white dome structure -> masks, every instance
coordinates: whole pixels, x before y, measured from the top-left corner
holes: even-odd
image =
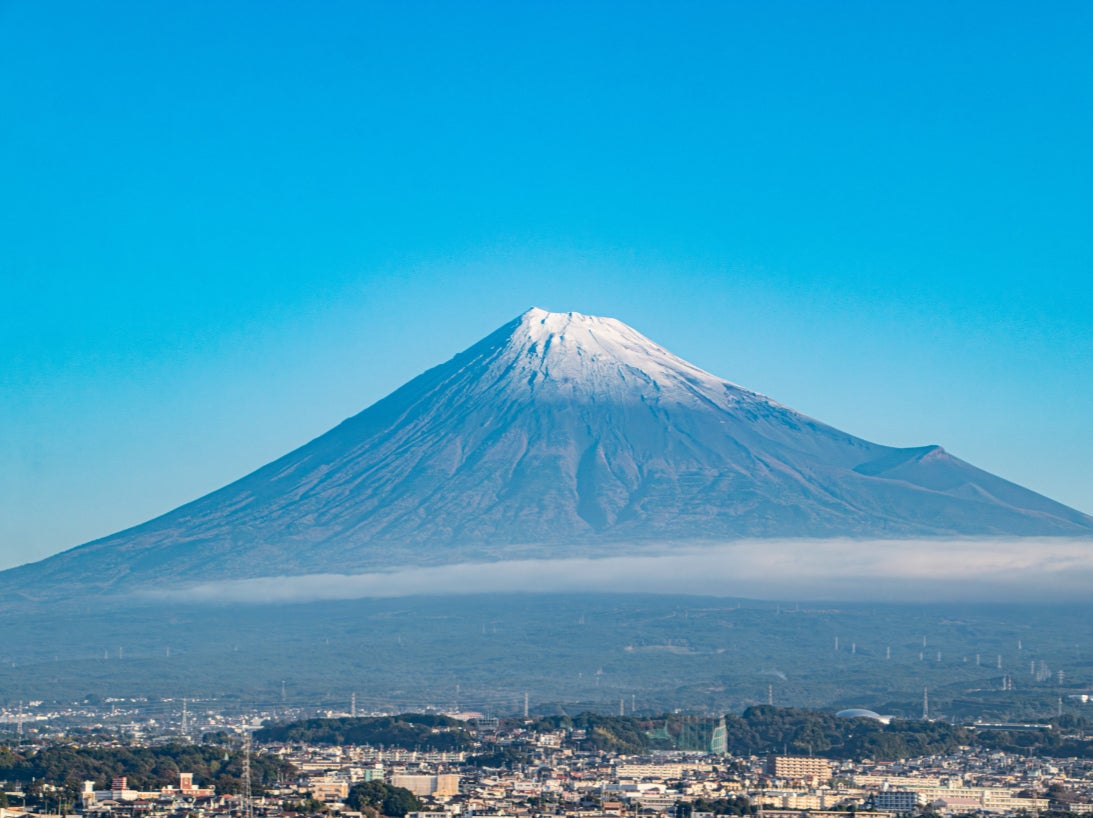
[[[883,716],[871,710],[860,708],[853,708],[840,711],[835,714],[839,717],[852,718],[865,718],[877,721],[883,724],[889,724],[891,720],[891,716]]]

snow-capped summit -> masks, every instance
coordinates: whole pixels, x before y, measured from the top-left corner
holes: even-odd
[[[726,386],[738,389],[678,357],[618,320],[573,312],[553,313],[533,307],[505,329],[505,340],[491,366],[491,374],[506,381],[509,388],[525,395],[549,393],[553,398],[562,394],[572,399],[619,400],[675,399],[690,403],[724,393]]]
[[[959,461],[937,446],[901,449],[875,444],[835,429],[689,364],[616,319],[531,309],[447,362],[435,367],[315,440],[224,488],[140,526],[0,575],[11,587],[59,587],[72,582],[112,586],[328,572],[498,559],[627,553],[642,545],[771,537],[887,537],[1093,534],[1093,518]]]
[[[728,392],[747,393],[678,357],[618,320],[575,313],[551,313],[536,307],[519,317],[498,360],[498,366],[507,368],[506,375],[518,391],[579,399],[608,400],[672,400],[694,406],[711,398],[720,402]]]

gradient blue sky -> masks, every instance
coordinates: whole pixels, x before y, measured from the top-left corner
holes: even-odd
[[[324,431],[531,306],[616,316],[702,367],[858,435],[893,446],[940,443],[961,458],[1090,513],[1093,503],[1093,3],[972,2],[381,2],[0,2],[0,568],[35,559],[150,518],[228,482]]]

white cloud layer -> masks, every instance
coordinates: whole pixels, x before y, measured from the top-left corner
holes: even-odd
[[[1087,601],[1093,596],[1093,539],[1026,538],[1014,540],[840,540],[744,541],[720,545],[675,546],[671,552],[597,558],[537,559],[397,568],[364,574],[320,574],[217,581],[169,591],[148,591],[146,596],[198,603],[221,602],[282,603],[424,595],[517,592],[648,592],[792,600],[814,599],[880,601],[1013,601],[1036,602]]]

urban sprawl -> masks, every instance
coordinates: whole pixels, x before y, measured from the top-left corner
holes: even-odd
[[[571,816],[575,818],[711,818],[716,815],[760,815],[766,818],[844,818],[848,812],[868,812],[877,818],[909,814],[1026,816],[1093,813],[1093,759],[1046,757],[974,746],[958,746],[941,753],[883,761],[865,758],[846,760],[789,752],[727,753],[725,720],[710,720],[709,731],[695,730],[705,747],[632,753],[604,750],[589,733],[601,729],[527,718],[494,719],[475,713],[438,716],[319,718],[297,722],[312,731],[407,720],[436,747],[451,733],[471,742],[458,750],[417,749],[368,744],[271,740],[255,715],[207,719],[196,734],[188,713],[169,724],[162,718],[131,722],[122,730],[89,724],[62,732],[49,729],[49,719],[8,708],[0,718],[16,728],[0,751],[6,770],[28,769],[51,753],[100,765],[140,750],[160,754],[154,772],[162,778],[171,763],[184,764],[186,746],[215,745],[213,769],[238,765],[236,777],[202,781],[193,770],[171,768],[172,781],[154,787],[118,774],[106,780],[72,780],[77,760],[59,776],[6,781],[0,818],[82,814],[90,818],[268,818],[318,815],[369,818],[385,815],[418,818]],[[878,719],[867,711],[842,717],[863,725]],[[1009,730],[1058,730],[1056,725],[1005,725]]]

